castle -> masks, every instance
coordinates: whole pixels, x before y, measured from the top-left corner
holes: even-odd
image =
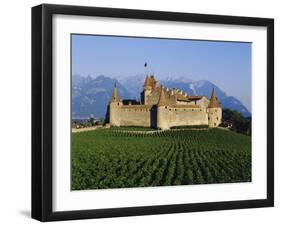
[[[115,83],[113,94],[108,106],[109,123],[113,126],[140,126],[157,128],[165,130],[177,126],[182,126],[207,125],[210,127],[217,127],[221,124],[222,114],[222,109],[215,92],[213,88],[210,100],[204,96],[189,96],[181,90],[175,88],[171,89],[158,85],[155,77],[152,75],[146,77],[141,94],[141,101],[131,100],[121,100],[118,94],[117,88]]]

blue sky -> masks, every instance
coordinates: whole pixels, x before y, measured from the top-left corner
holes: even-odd
[[[168,77],[185,77],[192,80],[208,80],[217,85],[229,95],[236,97],[251,111],[251,43],[226,42],[216,41],[184,40],[148,38],[137,38],[89,35],[72,35],[72,73],[84,76],[90,75],[93,76],[103,75],[116,78],[134,76],[138,74],[145,74],[147,70],[154,73],[157,79],[162,79]],[[148,64],[148,69],[143,68],[146,61]]]

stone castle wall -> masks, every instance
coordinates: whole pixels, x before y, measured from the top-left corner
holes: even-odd
[[[121,117],[120,121],[120,125],[123,126],[140,126],[149,127],[151,126],[150,113],[150,108],[143,108],[137,107],[123,106],[120,110]]]
[[[141,106],[125,105],[120,105],[118,106],[114,103],[110,105],[110,124],[116,126],[139,126],[150,127],[151,125],[151,118],[150,113],[151,115],[150,107]]]
[[[110,117],[110,123],[115,126],[138,126],[151,127],[152,125],[156,125],[156,127],[163,129],[168,129],[174,126],[195,125],[208,125],[208,112],[206,112],[206,109],[199,108],[183,107],[174,107],[162,106],[157,108],[157,111],[152,112],[150,106],[141,105],[137,106],[131,105],[124,105],[118,106],[114,103],[110,108],[110,113],[112,117]],[[153,122],[154,119],[157,122]],[[213,117],[215,121],[216,118]]]
[[[200,108],[181,108],[173,107],[175,108],[169,107],[162,107],[158,109],[157,120],[157,125],[159,128],[166,129],[170,128],[174,126],[197,125],[208,125],[208,115],[206,111],[204,109]]]
[[[208,117],[207,113],[200,108],[190,108],[184,109],[180,108],[178,109],[176,108],[171,110],[169,123],[170,127],[174,126],[193,125],[208,125]]]

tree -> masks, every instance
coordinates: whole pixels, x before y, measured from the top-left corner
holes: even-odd
[[[251,135],[251,118],[245,118],[243,115],[236,111],[228,109],[223,109],[222,120],[222,126],[225,126],[231,124],[231,125],[230,129],[236,132],[241,133],[248,135]]]

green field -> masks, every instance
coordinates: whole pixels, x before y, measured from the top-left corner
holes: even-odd
[[[100,129],[95,131],[76,133],[72,133],[72,190],[116,188],[177,185],[246,182],[251,181],[251,137],[233,132],[220,129],[190,129],[178,131],[168,131],[152,133],[135,133],[128,131],[122,131],[111,129]]]

